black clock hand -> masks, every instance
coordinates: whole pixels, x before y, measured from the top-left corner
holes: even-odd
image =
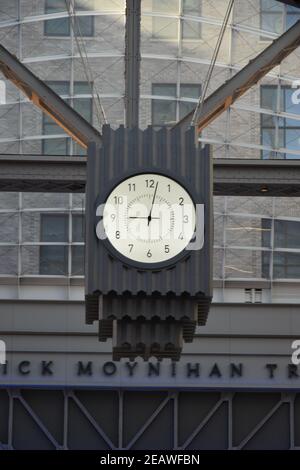
[[[151,219],[152,221],[152,217],[151,216],[154,203],[155,199],[158,186],[158,182],[157,181],[154,193],[151,207],[150,212],[148,218],[148,224],[149,226]]]

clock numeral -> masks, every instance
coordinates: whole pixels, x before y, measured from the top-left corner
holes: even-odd
[[[114,198],[115,204],[123,204],[123,197],[121,196],[115,196]]]
[[[185,198],[181,197],[179,199],[179,205],[183,206],[184,204],[184,199]]]
[[[171,190],[171,186],[172,185],[168,184],[168,192],[172,191]]]
[[[184,223],[188,223],[189,220],[188,215],[184,215],[183,217],[183,221]]]
[[[116,215],[115,214],[111,214],[111,218],[113,222],[116,218]]]
[[[145,180],[146,184],[146,187],[149,188],[154,188],[155,186],[155,181],[152,179],[148,180]]]
[[[147,253],[147,257],[150,258],[152,257],[152,254],[150,248]]]
[[[136,184],[134,183],[129,183],[128,185],[130,193],[132,191],[134,191],[136,190]]]
[[[169,253],[170,252],[170,248],[169,245],[165,245],[165,253]]]
[[[184,239],[183,234],[184,233],[180,233],[179,237],[178,238],[178,239],[183,240]]]
[[[129,246],[129,252],[132,252],[134,245],[132,244],[127,245]]]
[[[120,239],[120,231],[116,231],[116,236],[115,234],[116,238],[116,239]]]

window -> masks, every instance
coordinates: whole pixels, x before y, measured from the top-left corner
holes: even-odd
[[[274,247],[275,251],[273,256],[274,258],[274,267],[273,278],[299,278],[300,276],[300,222],[287,220],[274,220]],[[287,250],[289,249],[298,249],[299,253],[282,251],[279,250]]]
[[[274,231],[274,248],[295,249],[300,249],[300,222],[296,221],[286,220],[275,220]]]
[[[43,140],[43,154],[56,155],[68,155],[68,138],[62,138],[48,139]],[[43,135],[48,135],[63,134],[64,132],[50,117],[43,113]],[[55,92],[61,96],[64,95],[69,95],[69,82],[46,82]]]
[[[274,232],[273,240],[271,248],[273,251],[273,266],[270,267],[273,271],[272,277],[275,279],[295,279],[300,278],[300,222],[296,221],[275,219],[273,222],[271,219],[262,219],[262,227],[266,228],[267,227]],[[269,277],[268,252],[263,252],[262,261],[262,269],[264,273],[264,277]],[[266,236],[269,240],[271,236],[266,233]],[[266,246],[264,242],[262,246]]]
[[[70,152],[70,138],[66,137],[60,137],[62,138],[43,139],[43,154],[54,155],[68,155]],[[73,108],[92,124],[92,114],[93,110],[92,103],[92,98],[81,97],[77,97],[72,100],[69,98],[65,100],[73,102]],[[62,129],[49,117],[45,114],[43,114],[43,135],[52,135],[64,133]],[[61,96],[66,96],[70,95],[70,83],[65,81],[48,81],[47,84],[57,93]],[[74,82],[74,95],[86,95],[91,93],[90,87],[87,82]],[[73,153],[78,155],[85,154],[84,150],[78,144],[74,144]]]
[[[273,256],[274,259],[273,264],[273,279],[295,279],[300,278],[300,253],[295,253],[275,252]]]
[[[71,33],[71,23],[69,17],[59,18],[44,21],[44,34],[48,36],[64,36],[69,37]],[[76,16],[74,24],[75,24],[75,34],[89,37],[94,35],[94,16]],[[67,12],[65,0],[45,0],[45,13],[50,14],[62,12]],[[75,9],[75,13],[79,11],[85,11],[93,9],[93,2],[90,0],[73,0],[73,4]]]
[[[283,7],[278,1],[272,0],[261,0],[261,24],[260,26],[262,30],[273,32],[278,34],[282,33],[283,27]],[[264,38],[267,39],[269,38]]]
[[[294,25],[300,18],[300,8],[294,7],[290,5],[286,5],[286,29],[288,29]]]
[[[191,21],[184,19],[182,26],[182,39],[197,39],[201,38],[201,23],[199,22]],[[201,16],[201,4],[200,0],[183,0],[182,6],[183,12],[182,10],[183,15],[192,16]]]
[[[300,226],[300,222],[287,220],[274,220],[274,247],[275,251],[273,256],[274,260],[273,275],[274,278],[300,278]],[[287,250],[290,249],[298,249],[299,253],[293,252],[279,251],[282,250]]]
[[[281,34],[284,29],[288,29],[296,23],[300,18],[300,9],[296,7],[289,5],[283,5],[279,2],[275,0],[261,0],[261,29],[275,33]],[[270,40],[269,38],[263,37],[260,39],[266,40]]]
[[[182,10],[180,13],[180,2],[172,0],[153,0],[153,11],[159,14],[168,15],[197,16],[201,16],[201,0],[182,0]],[[153,16],[153,28],[152,33],[154,38],[161,39],[165,39],[174,40],[178,39],[179,23],[177,18],[168,18],[164,16]],[[201,38],[201,23],[199,22],[183,19],[182,24],[182,39],[196,40]]]
[[[46,20],[44,23],[44,31],[45,35],[52,36],[70,36],[70,23],[68,17],[64,18],[60,18],[53,20]],[[45,0],[45,14],[51,14],[61,12],[66,12],[66,5],[65,0]]]
[[[40,241],[45,244],[40,246],[40,274],[45,275],[83,275],[84,271],[84,219],[82,214],[72,214],[71,219],[68,214],[41,214],[41,222]],[[69,224],[71,220],[72,226],[71,236],[69,233]],[[71,268],[71,272],[69,272],[69,257],[71,256],[70,264]]]
[[[51,275],[55,274],[60,275],[66,275],[68,270],[68,251],[66,245],[45,245],[40,247],[40,274],[47,275]],[[68,219],[66,215],[62,214],[55,215],[55,214],[47,215],[43,214],[41,218],[41,242],[60,243],[67,243],[68,239]]]
[[[300,149],[299,135],[300,127],[300,120],[279,117],[267,114],[261,114],[261,143],[265,146],[269,146],[273,149],[285,148],[292,151],[294,150],[299,151]],[[300,109],[298,105],[293,104],[292,95],[295,90],[289,87],[268,86],[261,86],[261,107],[276,112],[281,111],[295,114],[300,116]],[[262,158],[268,159],[276,157],[276,151],[272,150],[262,150]],[[288,159],[299,158],[299,155],[290,153],[286,153],[283,157]]]
[[[175,122],[183,117],[188,113],[195,108],[196,104],[196,100],[198,100],[201,93],[201,86],[198,84],[180,84],[180,96],[177,96],[177,84],[152,84],[152,96],[161,96],[161,99],[152,99],[152,124],[158,126],[167,125],[171,125]],[[188,100],[193,99],[194,101],[184,101],[186,99]]]
[[[181,84],[180,87],[180,96],[182,100],[186,99],[191,99],[195,100],[194,102],[186,101],[180,101],[179,104],[179,119],[183,118],[184,116],[193,110],[196,106],[198,101],[201,94],[201,85],[197,84]]]
[[[72,275],[84,275],[84,244],[80,245],[72,245],[72,249],[71,253],[72,257],[72,264],[71,262],[72,270]],[[72,242],[80,243],[84,243],[84,216],[80,214],[72,214]]]
[[[270,256],[271,240],[272,224],[272,220],[270,219],[265,219],[267,218],[261,220],[261,247],[264,248],[261,255],[262,265],[262,277],[265,278],[270,278]]]

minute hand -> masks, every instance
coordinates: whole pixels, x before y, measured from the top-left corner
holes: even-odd
[[[151,216],[154,203],[155,199],[158,186],[158,182],[157,181],[156,185],[152,201],[152,206],[151,204],[150,212],[148,218],[148,225],[149,225],[152,218]]]

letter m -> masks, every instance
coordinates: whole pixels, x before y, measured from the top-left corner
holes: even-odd
[[[83,375],[87,375],[91,376],[93,374],[92,367],[92,362],[90,361],[86,364],[84,365],[81,360],[80,362],[79,360],[78,365],[77,374],[78,376]]]

